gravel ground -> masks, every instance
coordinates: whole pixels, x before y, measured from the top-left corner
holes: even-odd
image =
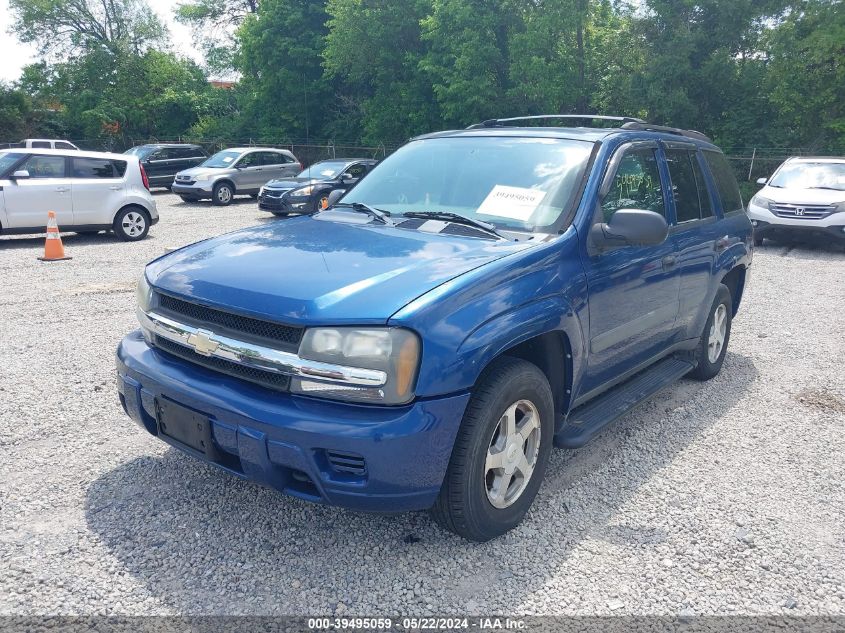
[[[425,513],[377,517],[308,504],[233,478],[178,453],[143,433],[120,411],[115,391],[113,352],[120,338],[135,327],[133,287],[144,263],[176,246],[269,219],[248,199],[227,209],[180,202],[174,195],[157,195],[162,219],[143,243],[124,244],[107,235],[65,237],[72,261],[47,265],[37,261],[43,238],[0,238],[0,560],[0,614],[281,614],[350,613],[371,615],[483,613],[560,614],[845,614],[845,377],[845,255],[838,249],[772,246],[759,249],[722,375],[710,383],[681,382],[635,410],[585,450],[554,452],[546,483],[522,527],[491,543],[473,545],[436,528]]]

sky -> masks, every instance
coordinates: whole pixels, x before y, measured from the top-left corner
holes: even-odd
[[[7,0],[0,0],[0,82],[10,82],[18,79],[24,66],[36,60],[36,52],[35,47],[21,44],[13,35],[8,33],[11,26],[12,21]],[[189,28],[175,22],[173,18],[174,7],[177,3],[172,0],[147,0],[169,29],[173,48],[179,54],[189,56],[201,62],[201,55],[193,46],[191,32]]]

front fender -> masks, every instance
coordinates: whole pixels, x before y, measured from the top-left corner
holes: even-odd
[[[414,329],[423,339],[423,351],[416,392],[419,397],[430,397],[466,391],[472,387],[485,367],[495,358],[514,346],[540,335],[556,331],[565,335],[571,348],[573,365],[579,369],[585,353],[581,325],[588,318],[586,279],[577,254],[577,234],[573,230],[555,240],[506,257],[469,272],[426,294],[402,309],[390,319],[389,324]],[[571,378],[581,374],[575,369]]]

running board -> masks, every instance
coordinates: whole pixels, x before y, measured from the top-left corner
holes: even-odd
[[[690,362],[671,357],[657,363],[623,383],[609,390],[592,401],[577,408],[570,413],[562,429],[555,436],[553,445],[563,448],[580,448],[596,437],[603,429],[636,406],[651,397],[663,388],[675,382],[693,369],[694,365]]]

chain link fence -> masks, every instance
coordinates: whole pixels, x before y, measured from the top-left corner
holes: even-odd
[[[299,142],[295,140],[283,139],[278,142],[258,141],[251,139],[218,140],[179,138],[173,139],[127,138],[108,138],[104,139],[66,139],[83,150],[121,153],[138,145],[165,143],[188,143],[200,145],[210,154],[232,147],[270,147],[290,150],[304,166],[327,159],[340,158],[361,158],[382,159],[397,149],[398,145],[368,145],[348,143],[337,143],[332,141],[314,142]],[[19,143],[0,142],[0,149],[9,149],[19,145]]]

